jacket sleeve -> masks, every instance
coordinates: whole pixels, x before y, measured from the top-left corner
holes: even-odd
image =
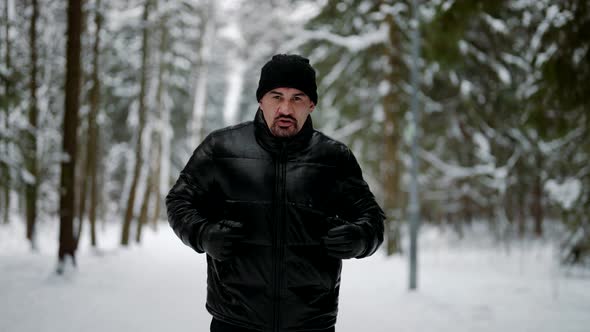
[[[197,148],[180,174],[178,179],[169,192],[166,197],[166,203],[168,219],[170,225],[178,237],[188,246],[192,248],[199,253],[205,252],[198,244],[197,240],[203,227],[210,220],[210,203],[213,184],[215,180],[212,153],[212,139],[209,135]]]
[[[355,258],[361,258],[369,256],[373,254],[383,242],[384,222],[385,217],[384,213],[376,201],[375,198],[368,185],[363,178],[361,169],[356,159],[350,150],[346,148],[346,158],[343,164],[343,176],[339,186],[339,192],[342,202],[343,212],[343,218],[361,227],[367,243],[367,248],[364,253]]]

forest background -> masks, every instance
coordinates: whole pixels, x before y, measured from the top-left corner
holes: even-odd
[[[587,264],[590,253],[590,83],[590,15],[587,0],[510,0],[498,1],[446,0],[418,1],[418,21],[413,21],[412,1],[344,0],[307,1],[303,0],[224,1],[204,0],[85,0],[4,0],[1,4],[0,85],[0,224],[26,222],[24,237],[35,251],[39,224],[59,226],[59,262],[74,256],[82,233],[87,232],[92,246],[101,246],[97,226],[114,223],[121,224],[121,247],[142,239],[142,227],[166,227],[164,197],[197,144],[212,130],[252,119],[257,108],[255,94],[260,68],[274,53],[299,53],[309,58],[317,71],[319,100],[313,116],[315,127],[350,146],[360,160],[365,176],[387,214],[385,247],[389,254],[403,253],[410,182],[410,139],[417,133],[420,159],[418,175],[421,221],[456,231],[459,236],[474,223],[485,224],[497,242],[512,242],[532,238],[552,238],[561,243],[559,260],[567,264]],[[414,63],[418,65],[420,113],[418,129],[412,124],[410,71]],[[420,28],[420,56],[411,53],[412,28]]]

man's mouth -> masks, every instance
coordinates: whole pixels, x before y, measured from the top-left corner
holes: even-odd
[[[277,125],[280,127],[289,127],[295,125],[295,121],[294,119],[284,118],[280,118],[276,120]]]

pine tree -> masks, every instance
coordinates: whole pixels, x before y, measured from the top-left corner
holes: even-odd
[[[39,114],[37,93],[38,89],[38,64],[37,27],[39,16],[39,6],[37,0],[32,0],[32,15],[29,36],[31,51],[30,81],[29,85],[30,95],[30,102],[28,118],[29,124],[25,135],[26,139],[24,147],[24,151],[27,175],[25,179],[26,187],[26,204],[27,238],[30,242],[33,249],[36,249],[35,238],[35,231],[37,215],[37,205],[39,181],[39,173],[37,141],[38,133],[38,118]]]
[[[79,108],[80,76],[81,28],[82,5],[80,0],[69,0],[67,13],[68,23],[67,36],[65,100],[63,139],[63,151],[68,155],[67,159],[62,161],[60,200],[60,216],[59,249],[58,255],[59,261],[57,272],[63,274],[69,256],[73,265],[77,264],[75,258],[76,242],[74,237],[73,222],[75,211],[75,201],[74,194],[77,134],[77,120]]]
[[[152,0],[146,0],[144,6],[142,21],[142,40],[140,90],[138,98],[139,106],[138,112],[139,114],[139,125],[136,137],[135,153],[134,170],[132,176],[132,181],[128,197],[127,205],[124,217],[121,241],[121,245],[125,246],[129,245],[130,228],[134,215],[137,187],[140,180],[140,175],[144,160],[143,149],[144,132],[146,124],[146,119],[148,111],[146,102],[149,77],[149,70],[148,66],[150,47],[149,49],[150,27],[149,22],[150,12],[152,5]]]

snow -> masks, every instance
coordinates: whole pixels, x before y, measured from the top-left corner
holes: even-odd
[[[297,7],[291,8],[291,12],[288,16],[284,18],[292,22],[301,22],[309,19],[309,18],[317,16],[320,12],[321,8],[325,5],[324,1],[316,1],[312,2],[302,2],[299,4],[293,4]]]
[[[352,59],[347,54],[341,54],[340,59],[321,80],[323,85],[329,87],[340,79],[350,65]]]
[[[582,61],[584,58],[584,57],[588,52],[589,47],[587,46],[582,46],[576,49],[575,49],[572,56],[573,64],[577,66],[582,65]]]
[[[505,23],[505,22],[500,19],[495,18],[488,14],[484,14],[483,17],[487,24],[491,27],[497,32],[503,34],[508,34],[509,30]]]
[[[387,41],[387,34],[389,30],[388,26],[386,24],[382,24],[377,30],[367,32],[362,35],[358,35],[342,36],[326,30],[304,31],[301,36],[297,39],[297,43],[292,43],[293,45],[302,44],[305,42],[313,40],[320,40],[329,42],[347,49],[350,53],[356,53],[366,49],[376,44],[379,44]]]
[[[545,184],[544,189],[548,193],[550,198],[561,206],[567,210],[571,209],[575,202],[581,194],[582,183],[579,179],[575,178],[567,178],[561,183],[553,179],[548,180]]]
[[[132,22],[136,22],[140,20],[143,12],[142,6],[137,6],[129,8],[118,8],[109,12],[109,18],[107,21],[107,30],[112,31],[120,31],[124,27]]]
[[[493,66],[496,71],[499,78],[504,84],[509,85],[510,85],[512,80],[511,77],[510,73],[506,67],[498,63],[494,63]]]
[[[367,127],[367,122],[364,118],[360,118],[353,121],[339,128],[328,131],[326,131],[326,134],[335,139],[340,141],[344,140],[359,131]]]
[[[467,54],[469,50],[469,46],[467,42],[465,40],[461,39],[458,42],[458,46],[460,51],[462,55],[466,55]]]
[[[558,49],[558,46],[555,44],[550,45],[545,51],[539,53],[536,58],[536,66],[539,67],[543,66],[547,61],[551,59],[551,58],[555,53]]]
[[[451,1],[447,1],[442,4],[442,12],[444,12],[448,10],[453,6],[454,2],[454,0],[449,0]]]
[[[420,155],[424,160],[444,174],[449,179],[457,179],[483,175],[493,175],[496,170],[495,164],[491,163],[486,163],[478,164],[473,166],[467,167],[461,165],[451,164],[444,161],[439,158],[434,154],[425,150],[421,150]]]
[[[552,140],[546,141],[540,139],[536,139],[536,142],[539,149],[544,155],[549,156],[553,154],[559,155],[559,151],[563,151],[565,149],[569,146],[576,145],[575,140],[578,139],[584,135],[583,126],[569,132],[563,136]]]
[[[28,185],[32,185],[36,183],[36,177],[27,170],[23,168],[22,170],[21,168],[21,177],[24,183],[25,183]]]
[[[460,241],[451,233],[423,227],[420,236],[418,291],[407,291],[408,264],[405,256],[386,257],[381,251],[366,259],[344,261],[337,332],[369,331],[380,332],[401,331],[535,331],[586,332],[590,319],[590,276],[567,274],[554,263],[555,251],[550,242],[532,241],[500,247],[475,228],[466,232],[466,238]],[[117,247],[120,228],[110,224],[99,226],[99,250],[90,250],[87,239],[83,237],[77,257],[78,269],[63,276],[56,276],[57,230],[55,221],[42,223],[39,227],[39,253],[30,253],[24,238],[24,226],[15,220],[9,225],[0,225],[0,332],[73,331],[101,332],[106,331],[207,331],[211,317],[204,308],[206,292],[206,268],[205,257],[184,246],[163,221],[158,232],[146,228],[143,244],[124,249]]]
[[[467,80],[462,80],[460,86],[461,95],[467,98],[472,91],[473,89],[473,84]]]

